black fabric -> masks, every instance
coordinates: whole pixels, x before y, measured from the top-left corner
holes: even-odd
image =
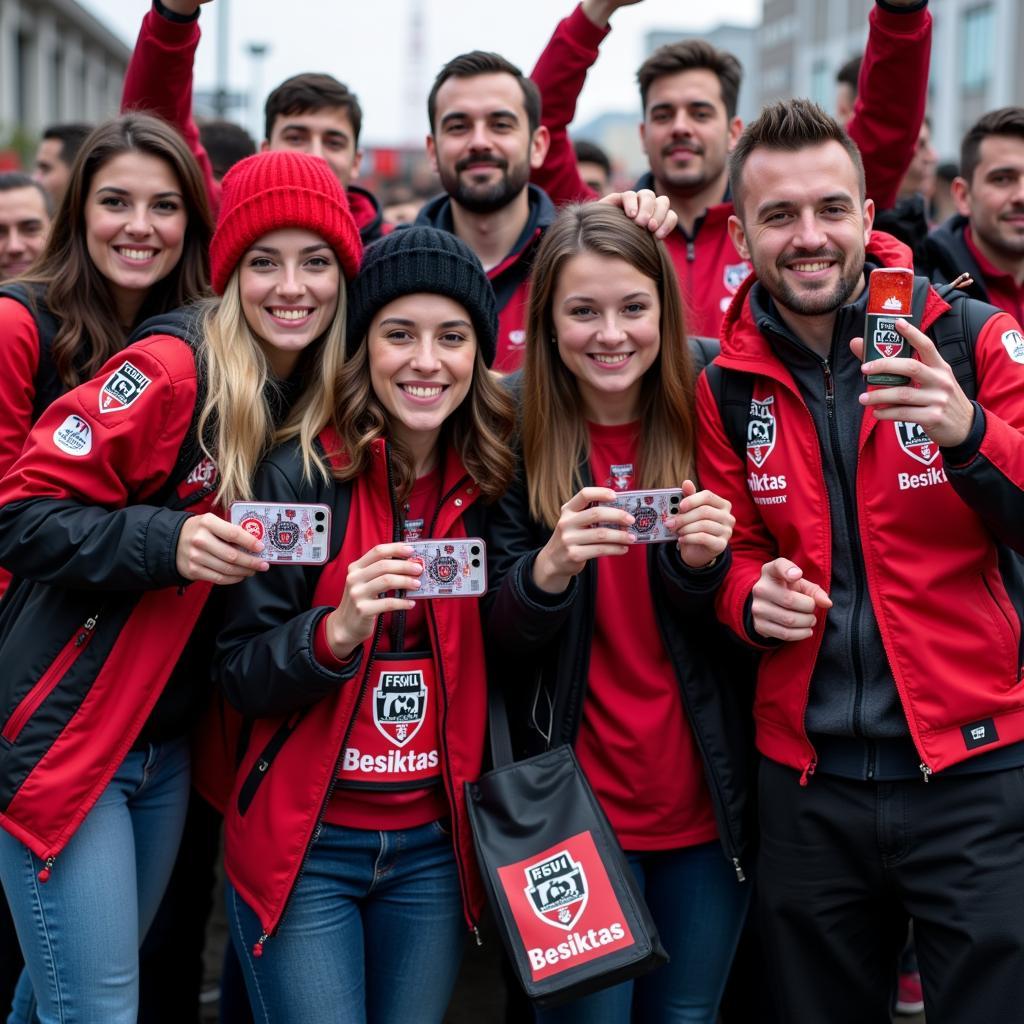
[[[924,249],[925,271],[935,285],[949,284],[965,271],[971,275],[973,282],[965,291],[970,297],[986,302],[990,301],[982,272],[965,241],[964,233],[969,218],[956,214],[930,232],[925,240]]]
[[[494,768],[466,787],[466,801],[477,857],[489,903],[511,963],[526,994],[542,1006],[554,1006],[649,972],[668,961],[653,921],[624,854],[607,819],[581,771],[570,746],[563,745],[520,762],[513,762],[501,690],[492,687],[489,692],[489,727]],[[584,867],[580,875],[565,883],[585,899],[578,918],[584,940],[613,925],[626,928],[633,942],[560,970],[551,976],[534,980],[534,964],[527,950],[536,949],[522,933],[509,898],[519,899],[524,877],[532,884],[528,868],[517,867],[510,882],[501,880],[500,869],[525,862],[552,863],[561,847],[569,851],[569,862]],[[582,916],[588,905],[597,903],[597,863],[586,861],[573,845],[583,834],[589,834],[618,906],[614,912],[608,907],[595,908],[589,919]],[[551,929],[550,947],[566,946],[576,938],[570,927]],[[529,909],[519,911],[532,922]]]
[[[1018,1020],[1024,997],[1024,973],[1020,969],[1020,951],[1024,946],[1021,808],[1024,804],[1024,771],[1018,768],[981,775],[935,776],[926,784],[919,781],[880,783],[853,781],[817,774],[802,788],[798,771],[764,759],[760,773],[761,848],[758,874],[759,916],[781,1019],[790,1024],[888,1024],[898,959],[912,918],[929,1024],[961,1024]]]
[[[487,366],[492,364],[495,356],[498,330],[498,313],[493,289],[476,254],[454,234],[433,227],[413,226],[385,236],[366,249],[360,271],[349,287],[347,317],[347,353],[350,357],[363,343],[374,315],[383,307],[398,298],[417,293],[437,294],[449,297],[463,306],[473,322],[478,344]]]

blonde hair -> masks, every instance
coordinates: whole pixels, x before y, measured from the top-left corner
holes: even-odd
[[[494,501],[505,492],[515,473],[515,458],[510,446],[515,417],[512,400],[497,378],[488,370],[478,345],[470,388],[466,397],[444,422],[439,445],[451,444],[458,453],[463,465],[487,501]],[[414,482],[414,469],[412,457],[392,435],[389,415],[374,393],[370,377],[368,343],[364,340],[342,368],[337,396],[339,406],[337,427],[348,462],[334,473],[339,480],[351,480],[368,469],[373,442],[386,437],[391,445],[393,474],[397,499],[401,502],[407,498]]]
[[[281,424],[275,425],[265,392],[273,380],[265,354],[244,316],[240,295],[238,268],[230,276],[222,299],[209,302],[202,320],[201,371],[206,373],[207,395],[197,425],[202,450],[218,466],[219,484],[216,499],[221,505],[252,498],[252,482],[258,463],[272,447],[296,436],[300,438],[305,480],[311,479],[314,469],[326,479],[330,472],[313,444],[321,430],[334,420],[345,348],[346,296],[344,275],[339,274],[338,308],[324,336],[301,354],[307,386]]]
[[[563,267],[570,258],[584,252],[625,261],[656,283],[660,304],[660,348],[658,356],[643,376],[640,399],[640,447],[636,479],[638,488],[676,487],[693,474],[694,460],[693,364],[687,342],[676,274],[664,245],[614,208],[593,203],[566,205],[547,231],[534,262],[528,308],[526,350],[524,363],[521,438],[531,517],[554,528],[564,505],[582,485],[578,466],[589,457],[589,438],[576,377],[564,364],[552,339],[555,335],[553,312],[554,296]]]

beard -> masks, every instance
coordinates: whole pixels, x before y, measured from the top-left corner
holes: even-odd
[[[489,214],[502,209],[516,199],[528,182],[530,173],[528,160],[511,167],[507,160],[497,157],[486,158],[468,157],[457,162],[453,168],[443,168],[439,170],[442,186],[452,200],[472,214]],[[498,168],[502,173],[499,180],[491,184],[478,185],[464,179],[462,174],[471,166],[488,165]]]
[[[818,316],[834,312],[846,303],[853,294],[863,277],[864,263],[864,252],[845,254],[837,250],[822,250],[814,253],[802,253],[791,251],[784,253],[767,266],[752,253],[752,261],[757,279],[767,290],[777,304],[796,314],[804,316]],[[812,260],[818,258],[838,261],[839,279],[834,285],[821,287],[805,286],[805,290],[797,290],[784,277],[785,265],[795,259]]]

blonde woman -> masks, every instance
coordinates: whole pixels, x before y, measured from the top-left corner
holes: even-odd
[[[251,472],[276,438],[298,437],[305,473],[325,472],[311,441],[331,418],[344,351],[345,282],[358,268],[362,246],[343,193],[323,159],[279,151],[243,160],[225,179],[223,204],[211,248],[212,283],[221,300],[150,325],[143,338],[104,364],[96,378],[61,397],[42,416],[0,487],[4,530],[0,559],[16,579],[0,613],[0,737],[0,876],[9,899],[27,964],[11,1020],[31,1021],[33,995],[41,1024],[77,1019],[132,1024],[137,1020],[138,951],[171,871],[188,797],[189,761],[185,735],[205,694],[209,655],[200,619],[213,585],[229,585],[268,568],[253,537],[222,520],[217,510],[251,493]]]
[[[663,244],[615,210],[592,204],[564,207],[542,242],[534,267],[521,395],[522,474],[492,514],[489,532],[490,587],[498,590],[488,616],[488,635],[508,676],[509,706],[521,709],[518,723],[525,748],[535,751],[570,743],[626,853],[672,961],[649,975],[537,1015],[542,1021],[626,1024],[631,1020],[713,1022],[747,907],[741,860],[743,846],[742,717],[728,709],[728,682],[719,678],[710,603],[726,565],[733,522],[728,502],[694,484],[693,376],[675,275]],[[681,512],[666,521],[677,542],[638,547],[626,510],[594,507],[622,491],[682,488]]]

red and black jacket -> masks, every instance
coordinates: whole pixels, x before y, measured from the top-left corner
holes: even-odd
[[[296,442],[282,446],[263,463],[254,488],[260,501],[326,503],[332,508],[331,560],[324,566],[276,567],[241,584],[233,597],[219,642],[218,674],[230,701],[246,716],[247,741],[226,815],[226,870],[233,884],[258,917],[263,930],[260,945],[276,932],[332,793],[346,743],[361,702],[367,698],[368,675],[382,626],[339,671],[321,665],[314,654],[314,638],[321,619],[336,607],[344,591],[348,565],[375,545],[400,538],[387,444],[374,444],[370,469],[352,482],[325,481],[317,474],[306,482]],[[486,677],[478,602],[470,600],[427,601],[427,616],[441,699],[440,739],[444,788],[451,808],[455,849],[467,921],[475,928],[482,906],[482,889],[475,864],[465,807],[464,784],[478,777],[483,756],[486,710]],[[428,533],[433,537],[465,537],[480,491],[451,450],[443,466],[442,496]],[[340,443],[328,430],[319,438],[323,451],[338,452]],[[330,459],[337,466],[343,455]]]
[[[864,567],[863,598],[869,601],[923,776],[1024,740],[1024,694],[1021,639],[1024,604],[1011,551],[1024,551],[1024,345],[1013,318],[994,310],[974,341],[977,384],[975,421],[970,437],[956,449],[940,449],[913,432],[861,410],[850,512]],[[751,417],[758,419],[758,431],[743,460],[733,446],[706,374],[698,381],[698,466],[703,483],[732,502],[736,525],[731,544],[734,559],[716,601],[720,619],[750,643],[749,600],[764,563],[782,555],[802,567],[805,576],[828,591],[833,570],[831,512],[820,438],[809,408],[787,364],[751,312],[752,278],[739,293],[723,328],[722,351],[714,366],[752,376]],[[758,747],[765,756],[807,773],[815,770],[818,756],[804,726],[809,690],[825,631],[826,615],[821,615],[811,639],[768,646],[760,661],[755,708]],[[909,250],[882,233],[873,235],[867,257],[882,266],[907,265]],[[921,324],[924,331],[950,307],[929,288]],[[835,338],[836,358],[852,358],[845,343],[862,330],[862,321]],[[837,395],[833,401],[856,402],[856,395]]]
[[[38,420],[20,457],[0,483],[0,563],[16,577],[0,609],[0,825],[49,863],[60,853],[142,732],[186,649],[210,591],[210,584],[186,582],[175,568],[178,533],[189,515],[210,510],[216,471],[198,451],[193,435],[199,386],[195,351],[187,341],[160,333],[112,357],[95,378],[57,399]]]

